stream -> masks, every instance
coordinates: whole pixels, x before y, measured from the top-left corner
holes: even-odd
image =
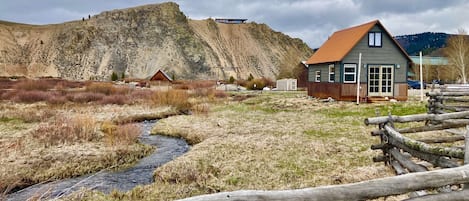
[[[153,183],[153,173],[156,168],[166,163],[183,154],[189,150],[189,145],[182,139],[158,135],[150,135],[150,132],[157,120],[141,122],[142,134],[139,139],[141,143],[156,146],[156,151],[150,155],[141,159],[136,165],[128,169],[116,172],[106,171],[102,171],[94,174],[68,179],[61,180],[48,183],[34,185],[16,192],[8,195],[7,200],[12,201],[26,200],[32,197],[38,197],[42,195],[42,199],[54,199],[84,188],[96,190],[106,193],[110,193],[114,189],[124,192],[132,189],[138,185],[145,185]]]

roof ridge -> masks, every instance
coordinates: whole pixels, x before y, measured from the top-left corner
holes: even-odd
[[[379,22],[379,20],[375,20],[362,24],[347,28],[336,31],[335,33],[340,32],[346,31],[358,28],[365,26],[367,26],[371,24],[375,24]]]

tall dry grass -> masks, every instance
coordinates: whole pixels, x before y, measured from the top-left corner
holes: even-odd
[[[138,125],[134,124],[132,124],[116,125],[109,121],[105,121],[101,126],[101,130],[103,131],[104,135],[104,141],[108,146],[125,145],[131,145],[137,142],[138,138],[141,133],[141,129]]]
[[[31,91],[46,91],[51,89],[54,88],[55,84],[52,82],[48,80],[20,80],[22,81],[18,81],[14,86],[14,89],[20,90]]]
[[[85,91],[89,92],[105,94],[105,95],[122,94],[129,94],[132,90],[131,88],[124,86],[115,86],[111,83],[105,82],[94,82],[88,85],[87,84]]]
[[[101,138],[98,132],[98,126],[96,121],[92,117],[88,116],[79,116],[71,117],[57,116],[53,122],[46,124],[42,124],[30,135],[45,147],[53,146],[61,144],[71,144],[88,141],[97,141]]]
[[[159,106],[172,106],[179,110],[187,110],[187,111],[191,109],[191,104],[189,101],[189,95],[187,91],[183,90],[177,90],[171,89],[173,90],[163,91],[157,91],[151,96],[151,100],[154,105]]]

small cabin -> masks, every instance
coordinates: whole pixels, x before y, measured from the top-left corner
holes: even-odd
[[[171,77],[166,74],[166,73],[161,70],[158,70],[150,79],[150,81],[156,81],[169,82],[171,83],[173,81]]]
[[[352,101],[357,99],[357,88],[359,85],[359,90],[360,101],[368,101],[394,99],[399,100],[407,100],[407,73],[412,63],[412,61],[405,51],[379,21],[376,20],[371,22],[353,27],[337,31],[307,60],[308,70],[308,95],[319,98],[333,98],[337,100],[347,100]],[[361,64],[359,61],[359,56],[361,52]]]

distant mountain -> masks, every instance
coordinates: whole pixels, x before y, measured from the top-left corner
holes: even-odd
[[[442,33],[424,32],[424,33],[396,36],[394,37],[397,41],[406,51],[410,56],[414,56],[419,54],[421,50],[423,55],[443,56],[441,49],[445,47],[446,41],[451,34]]]
[[[178,79],[226,79],[232,77],[245,79],[249,76],[275,78],[279,73],[281,66],[296,66],[300,61],[308,58],[313,52],[304,42],[273,30],[265,24],[258,24],[253,22],[238,24],[219,23],[212,19],[200,20],[192,20],[183,14],[176,3],[162,3],[109,11],[75,21],[49,25],[29,25],[0,21],[0,76],[22,76],[33,77],[50,76],[81,80],[110,80],[113,73],[131,78],[149,78],[159,69]]]

